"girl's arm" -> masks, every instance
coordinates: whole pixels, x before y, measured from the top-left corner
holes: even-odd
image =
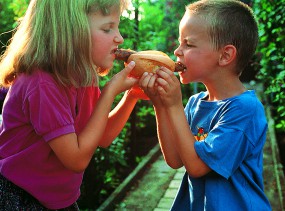
[[[132,89],[127,91],[126,91],[124,95],[116,107],[110,112],[107,125],[106,126],[104,134],[99,143],[100,147],[108,147],[112,142],[119,134],[125,125],[136,103],[138,99],[132,93]]]
[[[135,65],[131,62],[125,69],[121,71],[112,78],[105,86],[103,90],[91,116],[87,124],[82,131],[78,136],[74,133],[63,135],[52,140],[49,143],[50,146],[64,166],[69,169],[77,172],[81,172],[85,170],[89,163],[105,132],[110,132],[106,128],[110,111],[114,100],[116,95],[128,89],[134,85],[138,80],[127,76]],[[131,107],[127,108],[130,110]]]

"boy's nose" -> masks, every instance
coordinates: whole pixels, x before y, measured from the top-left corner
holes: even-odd
[[[184,53],[180,50],[179,46],[178,48],[174,50],[174,55],[178,56],[182,56],[183,54]]]

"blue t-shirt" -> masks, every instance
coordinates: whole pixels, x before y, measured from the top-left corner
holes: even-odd
[[[189,210],[199,211],[202,210],[215,210],[219,211],[224,210],[238,211],[245,210],[272,210],[263,189],[263,148],[266,138],[267,124],[263,106],[257,98],[254,91],[247,91],[242,94],[228,99],[217,101],[207,101],[203,99],[209,94],[204,91],[195,95],[190,98],[185,108],[186,117],[196,141],[194,146],[198,156],[213,170],[205,176],[198,178],[193,178],[186,173],[185,174],[173,205],[172,210],[178,211]]]

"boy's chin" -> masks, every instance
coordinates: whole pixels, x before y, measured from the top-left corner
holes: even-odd
[[[191,82],[187,80],[186,80],[182,77],[180,75],[180,83],[183,84],[189,84]]]

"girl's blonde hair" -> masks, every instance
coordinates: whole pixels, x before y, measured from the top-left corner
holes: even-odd
[[[127,6],[127,0],[31,0],[25,15],[18,27],[0,61],[0,85],[5,86],[11,85],[16,78],[18,74],[23,73],[31,74],[35,68],[39,68],[52,74],[58,82],[66,86],[72,85],[76,87],[83,86],[88,86],[92,84],[98,85],[97,68],[92,61],[91,52],[92,47],[90,30],[88,20],[88,14],[99,11],[104,15],[108,15],[113,11],[118,11],[122,12]]]

